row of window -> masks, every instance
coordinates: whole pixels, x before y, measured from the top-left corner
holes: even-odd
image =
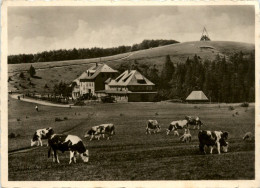
[[[85,87],[83,86],[89,87],[93,87],[94,86],[94,82],[80,82],[81,86],[82,86]]]
[[[153,90],[153,86],[128,86],[129,90],[131,91],[140,90],[144,90],[149,91]],[[110,88],[114,90],[121,91],[127,91],[127,87],[119,87],[111,86]]]

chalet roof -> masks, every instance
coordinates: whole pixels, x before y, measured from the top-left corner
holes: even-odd
[[[192,91],[188,97],[185,99],[189,101],[190,100],[199,100],[203,101],[208,100],[208,99],[204,93],[202,92],[204,91]]]
[[[146,85],[150,86],[154,85],[153,83],[136,70],[132,70],[132,71],[127,70],[117,77],[115,80],[111,80],[109,84],[107,85],[112,86],[120,86],[137,85]]]
[[[114,73],[118,72],[107,65],[105,64],[98,64],[100,65],[95,65],[91,67],[82,73],[78,78],[73,81],[73,82],[77,82],[78,85],[80,83],[78,82],[82,79],[88,79],[90,80],[95,78],[101,73],[105,73],[103,72],[110,73]]]

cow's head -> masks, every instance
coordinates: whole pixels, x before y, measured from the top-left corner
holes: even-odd
[[[31,147],[36,145],[37,143],[37,141],[33,141],[33,139],[31,139]]]
[[[36,145],[39,138],[39,136],[37,132],[35,132],[32,139],[31,140],[31,146],[35,146]]]
[[[221,148],[222,152],[227,153],[228,151],[228,147],[229,143],[227,142],[226,141],[224,145],[221,145]]]
[[[54,134],[54,130],[50,127],[48,129],[47,127],[44,134],[46,135],[43,135],[47,138],[50,138],[52,134],[53,135]]]
[[[161,128],[161,126],[159,125],[157,125],[157,132],[160,132]]]
[[[87,138],[94,134],[94,132],[91,128],[91,130],[87,131],[84,136],[86,138]]]
[[[88,162],[89,160],[89,153],[87,149],[86,151],[80,154],[81,157],[84,162]]]

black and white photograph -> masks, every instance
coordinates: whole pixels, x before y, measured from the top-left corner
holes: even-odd
[[[222,4],[175,4],[139,5],[135,4],[119,5],[115,3],[108,5],[86,3],[80,6],[74,5],[30,6],[32,4],[4,6],[6,15],[4,36],[6,36],[5,50],[6,60],[6,76],[1,83],[6,85],[6,102],[6,121],[0,125],[6,129],[1,147],[5,147],[7,160],[2,175],[6,173],[7,181],[17,183],[19,188],[19,181],[99,181],[160,181],[173,182],[189,180],[242,180],[250,180],[247,185],[254,188],[257,179],[256,166],[257,148],[256,103],[257,91],[256,82],[257,20],[257,2]],[[218,184],[225,187],[229,184]]]

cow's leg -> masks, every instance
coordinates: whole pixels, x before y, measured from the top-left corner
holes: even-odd
[[[56,159],[54,155],[54,151],[52,151],[52,156],[53,162],[56,162]]]
[[[37,142],[37,146],[41,145],[40,144],[38,139]]]
[[[76,156],[77,152],[74,152],[73,160],[75,164],[76,162]]]
[[[74,152],[72,151],[70,151],[70,158],[69,163],[70,165],[74,157]]]
[[[220,154],[220,144],[221,143],[217,142],[217,146],[218,154]]]
[[[40,139],[39,138],[40,145],[43,146],[42,144],[42,140]]]
[[[60,163],[58,158],[58,154],[56,150],[54,150],[54,156],[57,163]]]
[[[205,154],[204,146],[205,145],[201,144],[199,146],[200,151]]]
[[[212,154],[213,148],[213,146],[209,146],[210,148],[210,154]]]
[[[90,138],[90,141],[93,139],[94,135],[92,134]]]

